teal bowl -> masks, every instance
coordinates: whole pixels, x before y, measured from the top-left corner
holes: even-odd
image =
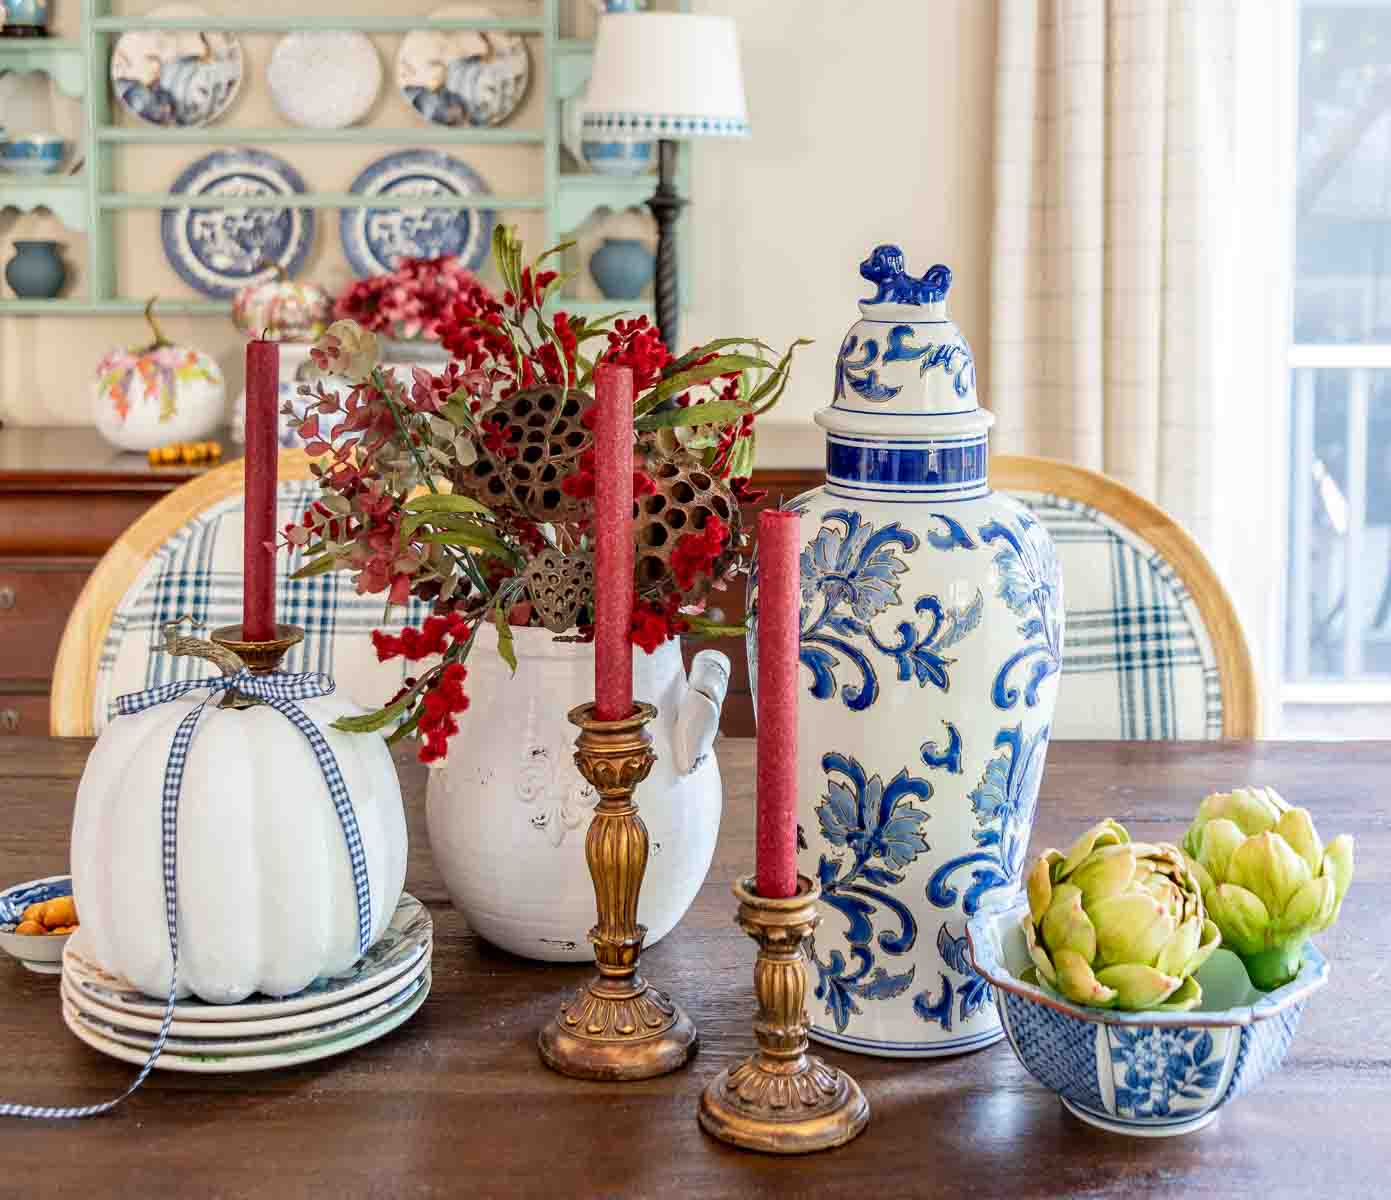
[[[968,951],[974,968],[990,985],[1009,1043],[1022,1065],[1043,1085],[1058,1094],[1065,1108],[1084,1122],[1105,1130],[1137,1137],[1167,1137],[1198,1131],[1213,1121],[1224,1104],[1248,1092],[1283,1063],[1310,995],[1328,981],[1329,963],[1310,943],[1304,947],[1300,975],[1283,988],[1264,994],[1253,988],[1238,956],[1220,948],[1198,972],[1204,1003],[1196,1010],[1181,1013],[1125,1012],[1088,1008],[1071,1003],[1056,992],[1021,980],[1031,963],[1020,923],[1029,909],[1023,901],[1007,909],[985,910],[967,922]]]
[[[61,136],[42,134],[17,135],[0,145],[0,169],[19,174],[48,174],[56,172],[62,165],[67,143]]]

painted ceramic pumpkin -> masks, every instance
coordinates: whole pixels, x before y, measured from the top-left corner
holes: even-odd
[[[99,363],[94,391],[95,426],[100,434],[119,449],[142,452],[175,442],[194,441],[209,437],[225,422],[225,388],[223,375],[214,358],[194,348],[174,345],[165,338],[153,316],[153,300],[145,311],[155,340],[143,348],[111,350]]]
[[[234,324],[245,336],[283,342],[312,342],[322,334],[333,318],[333,302],[325,291],[313,283],[300,283],[287,278],[282,271],[276,278],[251,284],[239,291],[233,299],[232,315]]]
[[[236,1003],[254,992],[283,996],[301,990],[317,977],[346,971],[359,957],[356,897],[344,836],[315,756],[304,736],[287,718],[266,706],[224,710],[211,703],[203,713],[189,751],[179,803],[177,862],[181,997],[191,993],[211,1003]],[[161,788],[169,750],[178,722],[205,697],[204,692],[115,719],[100,737],[85,768],[76,801],[71,852],[74,893],[81,914],[85,953],[152,996],[167,996],[171,962],[165,919],[161,848]],[[407,853],[407,834],[396,771],[384,738],[374,734],[348,734],[329,727],[338,716],[362,711],[343,699],[333,696],[297,702],[329,741],[349,791],[365,851],[370,887],[372,941],[382,936],[402,893]]]

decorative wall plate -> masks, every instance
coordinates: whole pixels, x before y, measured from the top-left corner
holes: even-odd
[[[312,210],[287,207],[187,207],[161,210],[161,236],[166,256],[177,274],[194,289],[214,298],[230,298],[251,281],[274,279],[277,265],[291,278],[300,270],[313,242],[315,219]],[[307,190],[300,174],[284,160],[260,150],[238,148],[213,152],[192,163],[176,180],[170,190],[181,195],[226,197],[299,194]]]
[[[367,35],[359,31],[336,30],[332,31],[297,31],[278,40],[267,68],[267,81],[275,108],[291,123],[308,128],[333,129],[354,125],[366,116],[379,97],[384,69],[375,46]]]
[[[530,77],[530,58],[523,38],[509,32],[457,30],[416,30],[405,35],[399,48],[396,63],[396,84],[408,104],[429,122],[447,126],[493,126],[502,124],[516,111],[524,97]],[[430,19],[495,19],[499,14],[481,5],[451,5],[430,14]]]
[[[207,125],[225,113],[234,100],[244,74],[241,44],[233,34],[193,30],[142,30],[123,33],[113,47],[110,71],[115,96],[126,110],[142,120],[158,126],[191,127]],[[149,18],[207,18],[211,26],[215,21],[203,10],[192,5],[174,4],[150,11]]]
[[[195,1073],[241,1073],[295,1066],[344,1053],[382,1037],[408,1020],[422,1005],[429,991],[428,984],[408,1002],[374,1023],[310,1046],[259,1055],[227,1056],[219,1054],[183,1055],[164,1052],[156,1062],[157,1069]],[[103,1037],[87,1026],[69,1006],[65,1005],[63,1011],[64,1022],[77,1038],[93,1048],[114,1058],[136,1065],[144,1065],[148,1051],[127,1046]]]
[[[352,194],[383,197],[386,207],[342,210],[339,227],[345,256],[353,270],[362,277],[392,271],[401,257],[436,257],[455,254],[470,271],[478,269],[489,250],[496,213],[491,209],[432,209],[407,206],[411,197],[487,195],[490,189],[474,170],[454,156],[438,151],[421,149],[393,152],[372,163],[352,183]]]

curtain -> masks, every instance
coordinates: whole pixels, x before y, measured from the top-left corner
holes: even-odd
[[[989,403],[998,418],[997,450],[1056,457],[1109,474],[1165,508],[1206,544],[1214,531],[1219,457],[1215,447],[1227,368],[1222,342],[1230,299],[1230,223],[1233,218],[1233,35],[1236,0],[998,0]]]

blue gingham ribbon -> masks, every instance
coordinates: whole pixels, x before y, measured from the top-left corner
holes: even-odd
[[[163,781],[161,807],[161,854],[166,920],[172,959],[171,983],[158,1036],[145,1063],[129,1088],[114,1100],[84,1107],[53,1107],[0,1103],[0,1115],[27,1118],[74,1119],[103,1114],[119,1105],[142,1085],[162,1053],[174,1016],[178,975],[177,884],[176,864],[178,803],[188,754],[201,714],[214,696],[228,688],[256,699],[287,717],[306,738],[314,752],[338,816],[348,850],[357,900],[359,953],[365,954],[370,946],[370,893],[365,853],[349,793],[333,751],[317,726],[294,701],[329,695],[336,684],[327,675],[279,673],[257,675],[244,668],[232,675],[180,681],[121,696],[115,701],[119,715],[131,715],[178,698],[190,692],[206,689],[210,694],[180,721],[172,740]]]

